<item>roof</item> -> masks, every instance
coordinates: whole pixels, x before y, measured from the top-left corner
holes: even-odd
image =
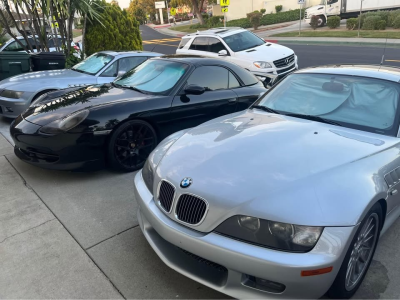
[[[153,56],[155,57],[163,55],[159,53],[147,51],[101,51],[98,53],[103,53],[115,56],[126,56],[124,55],[130,56],[134,54],[138,54],[136,55],[141,56],[144,54],[148,56]]]
[[[234,64],[227,61],[216,58],[213,58],[195,55],[175,54],[171,54],[173,55],[166,55],[156,58],[159,59],[165,59],[182,62],[197,66],[206,65],[222,65],[228,67],[230,67]]]
[[[226,27],[228,28],[222,27],[218,27],[220,28],[214,28],[199,32],[188,34],[183,37],[203,36],[215,36],[224,37],[229,36],[233,34],[241,32],[246,30],[240,27]]]
[[[400,82],[400,68],[392,66],[368,65],[357,65],[343,64],[341,65],[331,65],[312,67],[299,70],[295,72],[299,74],[304,73],[334,74],[341,75],[360,76],[380,79],[397,82]]]

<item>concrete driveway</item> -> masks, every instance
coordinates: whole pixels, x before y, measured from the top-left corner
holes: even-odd
[[[140,231],[136,216],[137,205],[133,195],[132,187],[134,174],[126,174],[114,173],[106,170],[94,173],[77,173],[42,170],[21,162],[14,156],[10,142],[6,138],[10,121],[0,118],[0,298],[72,298],[76,299],[135,298],[227,298],[222,294],[218,293],[177,273],[164,265],[150,247]],[[356,298],[377,298],[396,299],[400,298],[400,287],[397,283],[400,277],[400,255],[397,249],[400,247],[400,222],[397,222],[382,239],[367,277]]]

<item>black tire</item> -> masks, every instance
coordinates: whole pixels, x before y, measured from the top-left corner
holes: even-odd
[[[326,20],[324,16],[319,16],[318,23],[319,24],[318,27],[321,27],[325,26],[326,22]]]
[[[150,124],[141,120],[131,120],[133,121],[128,121],[120,125],[112,134],[109,140],[108,147],[107,156],[110,167],[118,171],[131,172],[138,170],[142,168],[148,156],[157,144],[157,134]]]
[[[352,297],[356,292],[360,286],[368,270],[374,255],[377,245],[379,241],[379,237],[382,226],[383,214],[381,205],[377,202],[365,216],[358,229],[350,245],[343,262],[334,282],[328,291],[327,296],[333,299],[347,299]],[[356,245],[359,241],[360,234],[364,229],[368,230],[368,223],[372,217],[374,220],[376,216],[378,220],[376,224],[377,229],[373,228],[373,231],[376,235],[371,246],[372,252],[368,252],[368,258],[365,260],[362,271],[360,271],[361,276],[358,276],[356,281],[348,281],[346,285],[347,273],[350,264],[350,260],[353,256],[353,255],[361,257],[360,253],[365,253],[360,251],[362,248],[363,243],[360,243],[357,248]],[[354,264],[354,268],[357,269],[358,258]],[[355,285],[350,288],[348,285],[349,283]],[[351,280],[351,268],[349,272]]]

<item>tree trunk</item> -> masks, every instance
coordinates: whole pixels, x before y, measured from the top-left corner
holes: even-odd
[[[81,50],[81,58],[84,59],[85,55],[85,41],[86,31],[87,19],[87,15],[85,12],[84,18],[84,22],[82,32]]]
[[[203,25],[204,25],[204,21],[199,8],[199,1],[197,0],[191,0],[193,5],[194,12],[196,15],[198,19],[200,24]]]

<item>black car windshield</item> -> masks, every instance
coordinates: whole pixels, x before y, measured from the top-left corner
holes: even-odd
[[[400,83],[363,77],[341,75],[319,74],[292,74],[285,79],[258,101],[254,105],[264,106],[274,110],[279,113],[316,121],[336,123],[342,126],[392,136],[397,136],[399,124],[399,115],[398,111],[400,90]]]
[[[97,74],[100,70],[111,62],[114,58],[114,56],[103,53],[97,53],[90,56],[81,62],[72,67],[72,70],[88,74],[93,75]]]
[[[265,41],[260,38],[252,33],[248,31],[244,31],[242,32],[228,36],[224,38],[223,39],[227,45],[231,48],[232,51],[237,52],[242,51],[259,46],[266,43],[265,42]]]
[[[188,65],[173,61],[156,59],[154,60],[149,60],[128,72],[119,79],[114,82],[116,85],[135,88],[144,92],[160,94],[166,94],[176,85],[179,80],[185,73],[189,67]]]

